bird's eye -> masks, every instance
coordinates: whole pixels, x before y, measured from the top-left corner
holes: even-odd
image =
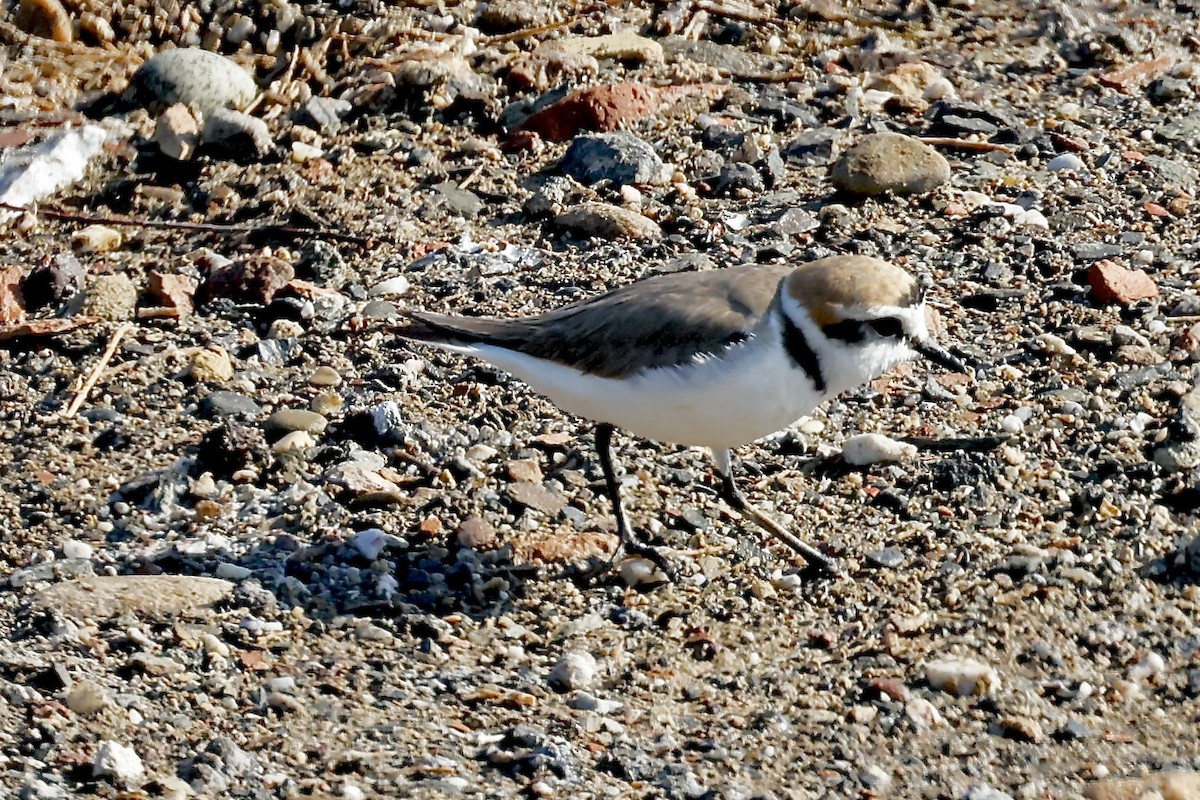
[[[886,338],[898,338],[904,334],[904,329],[902,321],[895,317],[883,317],[869,322],[869,326],[880,336]]]

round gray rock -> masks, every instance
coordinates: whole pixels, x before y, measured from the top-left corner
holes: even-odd
[[[616,185],[635,184],[660,184],[665,182],[664,164],[651,145],[635,136],[625,132],[580,135],[575,138],[564,157],[562,164],[562,172],[588,185],[607,180]]]
[[[229,107],[240,109],[248,105],[257,93],[257,86],[252,76],[238,64],[219,54],[197,48],[179,48],[158,53],[143,63],[131,80],[124,99],[154,111],[159,111],[175,103],[191,104],[206,115],[217,109]]]
[[[883,133],[868,136],[844,154],[834,165],[831,172],[831,179],[837,188],[858,195],[875,195],[891,192],[897,194],[915,194],[928,192],[950,179],[950,166],[946,159],[930,146],[914,138],[898,134]]]

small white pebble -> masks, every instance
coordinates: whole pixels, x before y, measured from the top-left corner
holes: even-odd
[[[229,647],[215,635],[210,633],[202,633],[199,638],[200,642],[206,653],[223,657],[228,657],[230,653]]]
[[[1047,169],[1054,172],[1063,171],[1073,171],[1077,172],[1082,171],[1085,167],[1083,160],[1078,156],[1072,153],[1064,153],[1050,160],[1046,165]]]
[[[372,297],[391,296],[397,296],[406,294],[410,288],[410,282],[405,276],[395,276],[372,286],[367,294]]]
[[[549,676],[549,682],[559,688],[569,690],[583,689],[589,686],[595,678],[597,670],[597,662],[591,654],[585,651],[572,651],[563,655],[553,668]]]
[[[69,540],[62,545],[62,553],[65,558],[74,559],[91,559],[94,553],[94,548],[85,542],[77,540]]]
[[[1001,421],[1001,428],[1007,433],[1015,435],[1021,433],[1024,429],[1024,423],[1021,418],[1013,414],[1004,417]]]
[[[246,567],[228,562],[221,562],[217,567],[215,571],[216,577],[231,580],[243,580],[251,575],[252,571]]]
[[[385,532],[377,528],[370,528],[356,533],[351,539],[350,544],[355,549],[365,558],[371,561],[375,560],[389,543],[391,539]]]
[[[880,434],[867,433],[853,436],[844,443],[842,451],[843,458],[847,464],[858,466],[868,465],[883,462],[896,462],[914,458],[918,451],[914,445],[896,440]]]
[[[293,162],[299,163],[303,163],[321,158],[325,154],[321,149],[310,144],[299,141],[296,141],[291,143],[291,158]]]
[[[926,680],[932,688],[961,697],[973,695],[986,695],[999,688],[1000,677],[997,671],[991,666],[972,659],[951,658],[926,664]]]

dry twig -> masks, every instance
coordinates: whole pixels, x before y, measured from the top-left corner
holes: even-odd
[[[107,365],[114,355],[121,340],[133,327],[132,323],[126,322],[120,325],[113,333],[104,352],[91,371],[81,388],[65,411],[65,416],[72,416],[77,413]]]

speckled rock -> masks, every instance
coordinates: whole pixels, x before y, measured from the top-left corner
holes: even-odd
[[[191,614],[208,608],[229,595],[233,587],[228,581],[202,577],[164,576],[96,576],[56,584],[34,596],[33,606],[43,609],[52,609],[61,614],[82,619],[103,619],[124,612],[155,619]]]
[[[190,104],[206,115],[220,108],[244,108],[257,94],[257,86],[249,73],[235,62],[219,54],[198,48],[179,48],[161,52],[144,62],[132,78],[125,97],[133,103],[158,111],[176,103]]]
[[[885,133],[870,135],[844,153],[831,169],[831,179],[836,187],[853,194],[876,195],[891,192],[897,194],[915,194],[928,192],[949,180],[951,173],[949,164],[944,157],[930,146],[914,138],[898,134]]]
[[[123,273],[96,276],[90,280],[84,297],[81,310],[84,314],[98,316],[103,319],[115,321],[132,319],[135,313],[138,296],[137,289],[131,279]]]

